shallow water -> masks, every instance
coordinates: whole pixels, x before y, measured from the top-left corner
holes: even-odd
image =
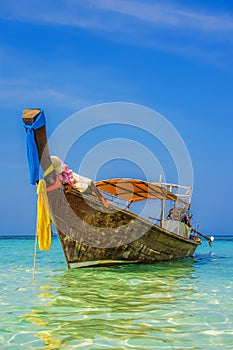
[[[36,281],[32,283],[34,241],[30,239],[12,239],[0,239],[1,260],[0,265],[0,305],[1,309],[0,332],[0,349],[161,349],[233,349],[233,237],[217,237],[212,249],[205,242],[198,248],[194,258],[179,261],[149,265],[126,265],[118,267],[106,267],[68,270],[61,249],[59,239],[55,238],[50,252],[37,252],[37,260]]]

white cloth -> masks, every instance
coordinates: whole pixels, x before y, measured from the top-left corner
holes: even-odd
[[[163,220],[163,228],[164,228],[169,231],[177,234],[182,236],[183,237],[188,239],[189,238],[191,229],[185,224],[181,222],[173,220]]]
[[[90,185],[91,185],[92,181],[91,179],[84,177],[74,172],[73,173],[73,174],[75,181],[72,187],[73,187],[77,189],[81,192],[85,192]]]

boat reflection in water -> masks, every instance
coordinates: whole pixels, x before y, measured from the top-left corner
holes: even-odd
[[[137,346],[142,348],[147,344],[164,344],[175,343],[175,339],[179,340],[179,334],[184,331],[189,323],[191,303],[196,301],[197,293],[195,282],[195,262],[193,258],[180,261],[161,263],[154,265],[128,265],[113,267],[100,267],[97,271],[95,268],[66,270],[62,275],[49,277],[49,283],[38,288],[37,293],[38,301],[43,300],[44,305],[32,307],[32,311],[25,316],[24,320],[33,324],[36,337],[45,344],[48,349],[63,347],[69,349],[73,346],[83,346],[89,349],[101,349],[105,346],[123,348],[131,347],[137,339]]]

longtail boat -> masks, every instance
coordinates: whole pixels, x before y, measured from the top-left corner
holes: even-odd
[[[190,207],[191,188],[172,184],[155,183],[132,179],[113,179],[100,181],[95,183],[90,180],[85,183],[86,187],[82,190],[77,186],[67,186],[66,182],[60,179],[49,152],[44,113],[41,109],[25,109],[22,116],[27,138],[27,150],[31,179],[31,183],[38,186],[41,180],[44,184],[43,201],[47,201],[43,212],[49,213],[49,222],[39,215],[41,222],[40,230],[45,230],[53,223],[57,231],[64,253],[68,268],[73,268],[95,266],[103,266],[134,263],[152,264],[157,262],[174,260],[193,256],[196,249],[202,242],[197,234],[207,239],[211,245],[213,237],[208,237],[191,228],[184,222],[185,214]],[[134,202],[159,200],[161,204],[161,213],[159,218],[144,218],[130,210]],[[166,216],[165,212],[165,202],[174,203]],[[124,209],[111,199],[117,199],[127,204]],[[173,192],[181,187],[185,190],[182,196]],[[40,179],[39,170],[39,166],[43,173],[43,180]],[[44,239],[50,240],[50,236]]]

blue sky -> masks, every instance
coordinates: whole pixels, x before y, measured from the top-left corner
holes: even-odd
[[[233,183],[232,141],[233,117],[233,4],[226,0],[220,1],[141,1],[105,0],[91,1],[83,0],[31,1],[27,0],[5,1],[0,0],[0,107],[1,119],[0,140],[1,144],[0,153],[2,194],[0,201],[1,219],[0,235],[21,234],[33,234],[35,225],[36,200],[35,189],[29,183],[26,155],[25,136],[21,123],[21,113],[24,107],[40,107],[44,109],[47,117],[49,134],[66,118],[80,109],[101,103],[118,101],[140,104],[156,110],[169,120],[181,135],[189,151],[192,160],[194,172],[193,212],[200,225],[200,230],[209,234],[231,234]],[[103,176],[114,177],[113,168],[106,166]],[[105,139],[104,132],[95,135],[97,141]],[[122,174],[115,163],[117,177]],[[132,175],[138,175],[136,169],[132,168]],[[122,175],[129,175],[127,166]],[[93,142],[92,136],[83,143]],[[148,142],[145,136],[143,142],[146,146]]]

